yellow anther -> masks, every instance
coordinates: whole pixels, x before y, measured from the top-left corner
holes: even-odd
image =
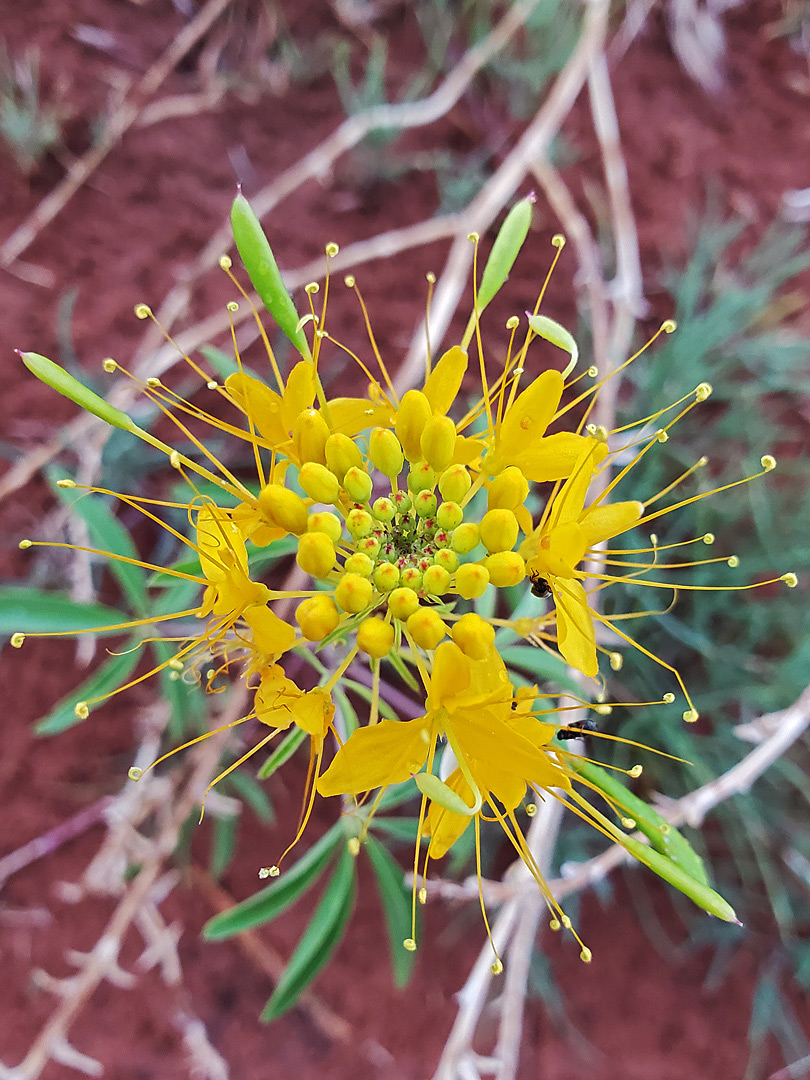
[[[25,638],[25,634],[21,632],[16,632],[11,635],[10,642],[11,646],[17,649],[21,648],[24,642]]]
[[[675,696],[673,692],[668,692],[663,695],[663,702],[667,704],[672,704],[675,700]]]
[[[740,561],[738,555],[731,555],[727,560],[727,565],[732,568],[738,567]]]
[[[667,432],[663,429],[656,432],[656,439],[661,445],[669,441],[669,436]]]
[[[491,964],[490,969],[491,973],[496,976],[501,974],[504,970],[504,966],[500,958],[496,958],[496,960]]]
[[[143,770],[136,766],[132,766],[128,771],[128,778],[134,782],[136,782],[140,780],[143,774]]]
[[[172,468],[178,470],[181,468],[181,458],[179,452],[175,451],[172,451],[169,457],[169,461]]]
[[[325,250],[326,256],[332,258],[336,257],[339,252],[339,245],[335,242],[330,242],[326,244]]]
[[[598,716],[607,716],[611,715],[613,710],[611,705],[599,703],[592,707]]]
[[[591,950],[587,946],[583,946],[580,953],[580,957],[581,961],[587,964],[592,962],[592,954]]]
[[[676,330],[677,326],[676,321],[672,319],[668,319],[663,322],[661,327],[662,331],[668,334],[672,333]]]
[[[702,536],[703,543],[709,546],[714,543],[716,538],[714,533],[708,532]]]
[[[347,844],[347,848],[350,854],[355,857],[359,855],[361,847],[360,841],[358,837],[354,836],[348,839]]]
[[[708,399],[711,395],[713,391],[711,384],[704,382],[699,384],[695,392],[697,402],[702,402]]]
[[[611,669],[617,672],[621,670],[623,665],[623,655],[615,651],[609,653],[609,661]]]
[[[355,573],[346,573],[341,579],[335,588],[334,596],[336,602],[344,611],[355,614],[365,610],[370,606],[374,590],[371,581]]]
[[[551,245],[558,249],[562,249],[565,245],[566,241],[565,237],[561,234],[554,234],[551,239]]]
[[[394,644],[395,632],[392,624],[379,617],[372,617],[363,621],[357,632],[356,641],[359,648],[372,658],[378,659],[387,656]]]
[[[781,576],[781,580],[790,588],[795,588],[798,583],[798,576],[793,572],[788,572]]]
[[[344,284],[349,288],[354,288],[356,281],[354,275],[349,274],[344,277]]]
[[[403,946],[407,951],[411,952],[415,952],[417,948],[416,941],[412,938],[406,938],[403,942]]]
[[[462,564],[456,572],[454,581],[457,592],[465,599],[475,599],[482,596],[490,582],[489,572],[485,567],[478,564]]]
[[[557,932],[561,929],[561,925],[560,921],[556,918],[552,918],[549,923],[549,927],[553,932]]]
[[[632,778],[637,778],[641,776],[643,771],[643,767],[640,763],[632,767],[628,772],[628,775]]]
[[[506,327],[509,331],[516,329],[519,325],[520,321],[518,316],[512,315],[506,322]]]
[[[137,318],[143,320],[151,317],[152,313],[151,308],[147,305],[143,303],[140,303],[135,306],[134,311]]]
[[[146,384],[149,388],[154,389],[159,389],[162,385],[161,380],[156,377],[150,377],[146,379]]]
[[[761,467],[767,471],[772,471],[776,466],[776,459],[771,455],[764,455],[761,459]]]
[[[314,596],[304,599],[297,609],[295,616],[298,624],[304,637],[311,641],[320,641],[337,628],[340,618],[338,610],[331,596],[325,593],[320,593]]]
[[[117,362],[112,358],[105,358],[102,364],[103,369],[106,373],[111,374],[117,370],[118,366]]]
[[[571,918],[563,914],[561,917],[561,921],[562,925],[565,929],[571,929],[572,925]]]
[[[76,703],[74,709],[74,713],[77,718],[81,720],[87,719],[89,716],[89,708],[86,702],[81,701]]]
[[[19,541],[18,546],[19,549],[25,550],[33,546],[33,542],[29,539],[23,539]]]
[[[589,377],[594,378],[598,377],[599,371],[598,366],[593,365],[588,368],[586,373]]]
[[[467,240],[472,243],[477,243],[480,239],[479,233],[472,231],[467,236]]]
[[[318,293],[320,288],[318,282],[309,282],[305,287],[305,292],[310,296],[314,295]]]
[[[230,313],[234,313],[238,312],[239,308],[239,304],[235,301],[231,301],[226,304],[227,309]]]
[[[632,830],[636,828],[636,823],[635,819],[628,817],[621,817],[621,823],[623,827],[629,830]]]
[[[261,880],[273,877],[278,877],[280,873],[280,870],[278,866],[272,865],[274,866],[267,866],[260,868],[258,875]]]
[[[527,803],[525,809],[528,817],[534,817],[537,812],[538,806],[534,803]]]
[[[175,671],[184,671],[185,665],[183,661],[176,657],[172,657],[168,662],[168,666]]]
[[[57,487],[64,489],[71,489],[76,487],[76,483],[71,479],[65,478],[57,481]]]
[[[426,280],[431,284],[435,284],[436,280],[436,276],[434,272],[430,271],[426,275]]]
[[[218,389],[219,384],[214,380],[209,380],[206,385],[208,390],[214,390]]]
[[[699,717],[699,713],[694,709],[689,709],[682,714],[682,718],[685,722],[689,723],[693,723],[697,721]]]
[[[222,270],[226,271],[231,269],[233,264],[232,259],[226,254],[220,257],[219,261],[219,265]]]
[[[426,887],[422,886],[419,890],[417,895],[419,903],[423,905],[427,902],[427,891]]]

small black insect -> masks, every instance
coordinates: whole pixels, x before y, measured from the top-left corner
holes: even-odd
[[[547,580],[541,577],[536,573],[530,573],[529,577],[531,582],[531,591],[533,595],[541,599],[545,599],[552,595],[552,590]]]
[[[596,722],[591,719],[578,722],[567,727],[560,728],[557,732],[557,739],[564,741],[582,737],[585,733],[594,732],[598,730]]]

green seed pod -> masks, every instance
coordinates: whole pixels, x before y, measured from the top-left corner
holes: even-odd
[[[485,266],[478,292],[478,309],[481,313],[505,283],[527,236],[531,223],[534,198],[530,196],[519,201],[508,213],[498,233]]]
[[[280,328],[305,359],[311,359],[310,347],[299,325],[299,315],[285,286],[269,243],[260,223],[244,196],[240,192],[234,200],[231,210],[231,223],[235,244],[250,279],[265,306]]]
[[[570,354],[571,359],[562,375],[566,376],[575,368],[578,358],[578,347],[575,340],[568,330],[556,321],[541,315],[531,315],[529,319],[529,326],[536,335],[552,343]]]
[[[16,350],[26,367],[39,379],[87,411],[115,427],[135,433],[139,432],[138,427],[130,417],[110,404],[85,386],[56,363],[37,353]]]

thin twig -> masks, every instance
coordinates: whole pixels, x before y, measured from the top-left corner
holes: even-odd
[[[26,251],[40,233],[63,209],[137,119],[146,100],[153,95],[178,63],[206,32],[232,0],[209,0],[192,21],[177,34],[155,63],[148,69],[129,96],[108,120],[99,142],[84,154],[73,162],[61,182],[38,204],[36,208],[0,247],[0,267],[7,267]]]

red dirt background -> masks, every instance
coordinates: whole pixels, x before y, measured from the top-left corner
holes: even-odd
[[[53,275],[46,287],[2,271],[2,407],[4,444],[31,449],[73,413],[70,405],[26,376],[10,350],[19,346],[58,356],[57,305],[66,288],[79,289],[70,332],[81,363],[96,372],[103,356],[130,359],[143,331],[130,312],[142,299],[157,305],[226,215],[237,178],[228,153],[244,147],[252,167],[245,191],[255,191],[332,130],[343,116],[332,78],[326,75],[257,99],[231,92],[216,110],[131,131],[22,259]],[[198,931],[214,909],[189,879],[163,903],[166,917],[181,920],[185,990],[171,991],[152,971],[131,992],[103,984],[84,1010],[70,1037],[77,1047],[101,1060],[110,1080],[173,1080],[193,1074],[170,1015],[187,1005],[202,1019],[235,1080],[262,1077],[417,1080],[431,1076],[454,1014],[453,999],[482,941],[479,921],[431,906],[413,981],[402,994],[392,987],[378,901],[372,889],[363,890],[346,939],[315,990],[355,1031],[350,1046],[330,1041],[298,1010],[268,1028],[256,1020],[272,986],[235,944],[204,945]],[[710,98],[684,74],[671,52],[663,18],[656,11],[612,74],[649,295],[656,319],[670,314],[655,277],[662,264],[689,256],[691,217],[704,205],[707,179],[718,180],[725,208],[747,219],[746,243],[753,243],[778,213],[783,190],[805,186],[809,129],[807,61],[765,30],[782,14],[778,4],[753,3],[728,13],[725,87]],[[759,959],[753,946],[743,946],[720,989],[707,987],[708,953],[661,957],[639,927],[621,885],[618,904],[605,911],[589,896],[578,924],[595,957],[585,970],[572,949],[547,943],[570,1019],[592,1048],[584,1051],[533,1001],[527,1015],[521,1077],[551,1080],[679,1080],[687,1076],[732,1080],[746,1073],[748,1008]],[[0,659],[4,728],[0,773],[3,809],[0,856],[38,835],[104,794],[118,790],[133,748],[133,700],[108,707],[56,740],[35,739],[30,725],[80,679],[72,645],[31,643],[20,653],[5,649]],[[64,83],[74,115],[66,130],[71,153],[88,146],[88,122],[103,109],[114,75],[139,75],[184,23],[169,0],[77,0],[68,8],[57,0],[0,7],[0,34],[15,55],[29,44],[41,49],[44,84]],[[65,950],[90,948],[111,907],[107,901],[62,902],[54,885],[78,878],[99,844],[99,827],[12,877],[0,897],[0,955],[7,989],[0,1015],[0,1061],[15,1065],[53,1008],[52,998],[30,983],[33,966],[66,975]],[[413,170],[392,181],[368,175],[361,155],[350,155],[324,180],[307,184],[282,206],[269,225],[282,265],[299,265],[318,255],[326,239],[346,242],[428,217],[438,206],[434,176]],[[387,357],[402,355],[414,320],[412,283],[442,264],[442,248],[436,247],[364,268],[359,274]],[[406,151],[491,145],[494,130],[508,148],[519,127],[480,80],[445,119],[425,132],[410,132],[396,147]],[[0,237],[8,236],[62,175],[63,165],[52,158],[26,180],[0,145]],[[24,578],[28,565],[15,546],[53,505],[44,482],[36,480],[0,507],[2,575]],[[376,27],[393,41],[389,70],[394,87],[418,70],[424,49],[406,5],[393,3]],[[603,182],[586,103],[581,100],[563,129],[580,156],[565,173],[576,193]],[[267,851],[267,834],[247,817],[225,889],[238,899],[255,891],[255,867]],[[288,31],[302,43],[327,30],[348,36],[330,3],[282,4]],[[292,826],[298,799],[295,776],[270,784],[282,831]],[[280,920],[263,934],[282,953],[290,952],[306,916],[302,910]],[[105,28],[116,43],[111,54],[79,44],[72,32],[79,23]],[[163,86],[163,96],[197,88],[195,53]],[[685,936],[663,891],[655,894],[662,919],[676,939]],[[538,216],[538,245],[558,226],[541,201]],[[217,276],[203,291],[208,302],[229,296]],[[73,1074],[53,1063],[42,1074],[48,1080]],[[568,296],[573,256],[557,282]],[[237,63],[251,36],[234,34]],[[313,833],[331,820],[329,808],[319,809]],[[762,1076],[781,1062],[773,1047]],[[124,953],[124,965],[136,955],[133,941]],[[206,836],[194,840],[202,860]]]

